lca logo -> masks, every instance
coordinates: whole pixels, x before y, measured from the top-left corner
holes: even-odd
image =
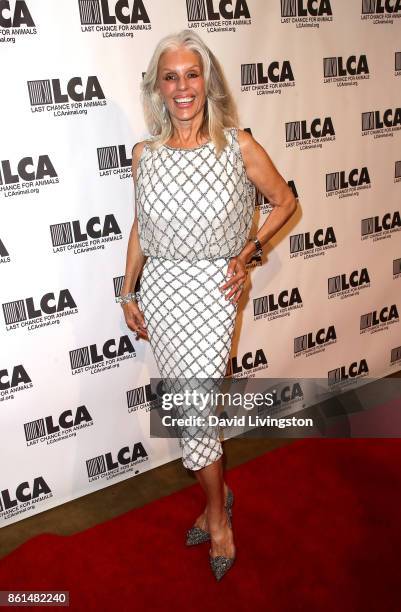
[[[6,390],[13,390],[15,391],[17,387],[24,385],[32,386],[32,382],[30,377],[26,369],[21,363],[9,369],[0,369],[0,390],[2,393]]]
[[[311,27],[320,27],[320,23],[329,22],[333,21],[333,13],[330,0],[281,0],[281,23],[292,23],[296,24],[296,28]]]
[[[281,0],[281,13],[282,17],[301,17],[314,16],[314,17],[326,15],[332,15],[330,0]]]
[[[75,432],[79,430],[93,425],[93,418],[85,405],[82,405],[73,410],[69,409],[63,411],[57,416],[49,415],[24,424],[25,439],[28,447],[36,444],[46,442],[50,444],[61,439],[67,440],[70,432]]]
[[[32,156],[27,156],[14,163],[9,160],[3,160],[0,162],[1,166],[0,171],[0,185],[7,184],[18,183],[21,181],[29,181],[40,180],[46,178],[54,178],[58,176],[48,155],[39,155],[37,160],[34,161]]]
[[[322,148],[322,143],[329,141],[334,141],[336,136],[332,117],[328,116],[323,118],[318,117],[311,120],[302,120],[287,122],[285,124],[285,128],[286,148],[290,148],[296,146],[301,150],[312,148]]]
[[[392,233],[401,231],[401,212],[397,210],[396,211],[385,213],[379,216],[361,219],[361,240],[365,240],[370,238],[374,241],[388,238]]]
[[[12,490],[8,489],[0,490],[0,514],[7,511],[7,518],[14,514],[18,514],[20,508],[33,505],[53,496],[51,489],[42,475],[34,478],[31,482],[25,481],[19,484]]]
[[[1,0],[0,5],[0,28],[18,28],[23,27],[30,28],[34,28],[36,24],[33,19],[27,4],[24,0],[15,0],[12,2],[5,0]]]
[[[367,268],[363,268],[360,270],[355,270],[350,273],[344,273],[328,278],[328,298],[331,299],[339,296],[342,299],[356,295],[359,295],[361,289],[365,289],[370,287],[370,276]]]
[[[286,289],[260,297],[254,298],[253,302],[254,320],[265,318],[271,320],[289,315],[290,311],[303,307],[303,301],[298,287],[294,287],[290,289]]]
[[[46,326],[60,323],[60,318],[65,317],[78,312],[77,306],[69,289],[62,289],[57,293],[53,292],[49,292],[38,298],[30,297],[2,304],[3,314],[7,332],[19,328],[25,328],[31,330]]]
[[[116,451],[110,451],[95,457],[86,460],[86,465],[89,483],[90,482],[104,478],[112,477],[117,473],[124,473],[128,471],[133,471],[133,466],[148,460],[148,454],[142,442],[137,442],[130,446],[125,446]],[[135,470],[136,475],[140,470]]]
[[[29,374],[23,364],[19,364],[8,368],[0,369],[0,402],[14,399],[14,394],[28,389],[32,388],[33,384]]]
[[[374,16],[376,18],[397,17],[401,17],[401,4],[400,0],[362,0],[362,8],[361,19],[369,19],[370,16]]]
[[[158,384],[159,388],[154,392],[151,383],[131,389],[126,392],[127,403],[128,409],[128,413],[136,412],[141,409],[143,409],[147,412],[158,405],[159,397],[159,392],[162,393],[162,385]]]
[[[47,111],[53,111],[53,116],[60,116],[78,114],[87,114],[87,108],[106,105],[106,98],[98,78],[95,74],[84,78],[77,76],[73,77],[66,81],[62,81],[57,78],[27,81],[27,85],[32,113]]]
[[[328,345],[336,343],[337,339],[336,329],[334,325],[331,325],[327,328],[321,328],[315,332],[313,331],[309,332],[298,337],[294,338],[294,357],[316,354],[324,351]]]
[[[362,112],[361,116],[362,122],[361,126],[362,132],[362,136],[373,134],[374,138],[379,137],[379,138],[392,136],[393,132],[401,130],[401,106],[393,109],[389,108],[384,111],[378,110]]]
[[[328,371],[328,384],[331,388],[335,385],[339,385],[348,384],[352,383],[355,379],[369,375],[369,369],[368,365],[367,360],[363,358],[359,361],[355,361],[348,365],[343,365],[332,370]]]
[[[333,226],[330,226],[326,228],[320,228],[312,232],[308,232],[292,235],[289,237],[290,247],[290,258],[294,258],[303,255],[305,259],[316,256],[324,255],[326,250],[337,247],[337,241]]]
[[[373,333],[379,330],[381,331],[388,328],[388,326],[394,323],[399,323],[399,316],[398,309],[396,304],[392,304],[391,306],[385,306],[380,309],[364,314],[360,316],[360,335],[369,331]]]
[[[341,56],[337,57],[329,57],[323,58],[323,67],[324,83],[336,83],[338,87],[349,86],[358,86],[360,80],[366,80],[370,78],[370,73],[366,55],[363,54],[358,57],[354,55],[345,58]]]
[[[132,178],[131,168],[132,158],[127,153],[126,145],[120,144],[121,145],[107,146],[97,148],[97,153],[99,173],[100,177],[115,175],[119,175],[119,179]]]
[[[128,335],[124,335],[117,339],[113,338],[106,340],[100,348],[97,344],[94,344],[69,351],[70,362],[72,375],[76,375],[90,370],[92,374],[119,366],[121,361],[136,357],[136,352]]]
[[[354,76],[363,74],[368,75],[369,73],[369,69],[366,55],[359,56],[358,61],[354,54],[346,59],[342,57],[332,57],[324,58],[323,60],[324,78],[347,76],[350,75]]]
[[[241,91],[257,91],[257,95],[268,93],[281,93],[281,88],[290,87],[295,86],[295,81],[291,63],[287,60],[280,62],[275,60],[265,64],[261,62],[246,64],[241,64]]]
[[[13,197],[14,194],[20,195],[38,192],[41,187],[59,183],[59,177],[51,160],[49,155],[44,154],[34,158],[31,156],[25,156],[18,161],[6,159],[0,161],[0,192],[3,192],[4,197]]]
[[[186,0],[188,22],[207,21],[232,20],[247,19],[251,18],[250,12],[246,0]]]
[[[43,105],[57,103],[63,103],[71,101],[79,102],[80,101],[89,101],[95,99],[104,100],[105,96],[97,76],[89,76],[84,84],[81,77],[73,77],[67,82],[63,91],[60,79],[52,79],[28,81],[28,89],[31,106]]]
[[[27,38],[37,34],[36,24],[28,7],[27,3],[23,0],[0,0],[0,34],[5,35],[0,37],[0,42],[14,44],[16,37],[20,38],[26,36]]]
[[[268,361],[265,355],[263,348],[259,348],[254,352],[247,352],[240,356],[233,356],[229,358],[225,375],[227,377],[235,378],[248,377],[249,374],[260,370],[268,368]]]
[[[338,196],[339,200],[341,198],[353,196],[359,196],[359,191],[362,190],[371,188],[371,181],[368,169],[366,166],[361,168],[353,168],[352,170],[348,171],[343,170],[326,174],[326,197]]]
[[[53,253],[63,253],[67,251],[72,251],[77,254],[105,248],[105,244],[111,242],[122,239],[122,233],[114,214],[106,214],[103,220],[98,216],[92,217],[85,222],[78,220],[69,221],[52,225],[50,227],[50,231],[53,248]]]
[[[151,23],[146,9],[143,0],[117,0],[78,0],[81,25],[115,24],[118,22],[124,24]]]
[[[237,27],[242,26],[251,25],[251,15],[246,0],[186,0],[188,24],[189,29],[203,28],[203,31],[210,33],[222,31],[230,31],[235,32]]]

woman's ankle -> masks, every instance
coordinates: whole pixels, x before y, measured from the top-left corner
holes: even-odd
[[[221,511],[214,511],[213,513],[207,512],[206,514],[210,533],[215,532],[217,533],[224,529],[226,526],[230,526],[227,518],[227,514],[224,506]]]

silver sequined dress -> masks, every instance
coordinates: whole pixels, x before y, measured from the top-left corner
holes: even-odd
[[[218,288],[225,282],[229,259],[241,251],[249,236],[255,205],[255,187],[247,178],[235,128],[225,129],[228,144],[218,158],[212,141],[193,149],[173,148],[164,144],[154,151],[146,143],[138,163],[136,196],[140,245],[146,259],[140,281],[139,305],[143,311],[151,347],[162,378],[224,378],[229,357],[237,309],[236,305],[225,298]],[[207,432],[203,430],[195,435],[193,429],[185,431],[180,439],[183,465],[195,471],[215,461],[223,454],[217,427]]]

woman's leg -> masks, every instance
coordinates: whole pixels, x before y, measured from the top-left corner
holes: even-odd
[[[227,514],[224,507],[225,503],[225,486],[223,474],[222,456],[218,460],[194,472],[198,481],[205,493],[207,499],[206,512],[198,518],[204,523],[196,525],[210,532],[211,538],[211,548],[213,557],[220,555],[232,558],[235,554],[235,549],[232,530],[229,526],[227,519]]]
[[[179,261],[167,260],[150,257],[141,278],[141,301],[152,351],[162,378],[177,383],[179,389],[190,382],[181,379],[217,379],[224,377],[229,356],[236,316],[236,305],[226,300],[218,288],[225,281],[228,258],[221,258],[217,260]],[[222,450],[218,437],[213,430],[211,436],[206,428],[187,432],[185,427],[180,439],[183,444],[183,463],[186,468],[194,471],[206,495],[207,501],[206,519],[212,542],[212,555],[233,556],[232,533],[227,524],[224,507],[224,487],[221,456]],[[186,409],[184,414],[190,414],[192,409]]]
[[[205,508],[201,515],[198,516],[193,525],[199,527],[205,531],[208,531],[208,524],[207,513],[208,507],[206,503]],[[226,503],[228,492],[228,488],[227,484],[223,480],[224,490],[224,504]],[[202,474],[199,474],[198,470],[197,473],[199,477],[197,479],[205,493],[206,493],[205,489],[201,482]]]

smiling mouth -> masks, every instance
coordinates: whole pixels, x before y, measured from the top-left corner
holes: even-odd
[[[175,104],[180,107],[185,107],[190,105],[195,100],[195,96],[190,97],[188,96],[189,97],[175,98],[174,99]]]

